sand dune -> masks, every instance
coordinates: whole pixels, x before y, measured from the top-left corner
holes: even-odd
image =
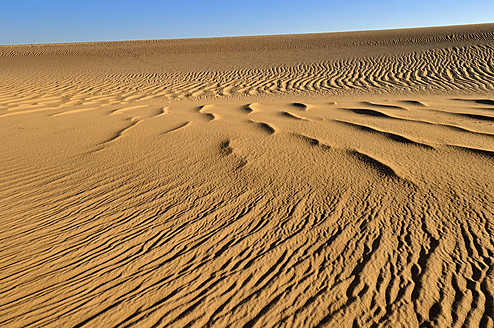
[[[0,327],[337,327],[494,327],[494,24],[422,29],[283,36],[46,45],[0,46]]]

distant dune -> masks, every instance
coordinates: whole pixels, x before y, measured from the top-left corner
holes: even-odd
[[[494,327],[494,24],[412,29],[321,34],[170,40],[0,46],[0,327]]]

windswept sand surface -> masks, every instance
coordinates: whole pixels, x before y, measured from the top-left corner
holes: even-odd
[[[426,29],[329,34],[0,47],[0,327],[494,327],[494,24]]]

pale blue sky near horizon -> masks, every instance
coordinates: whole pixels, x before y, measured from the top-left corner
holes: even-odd
[[[312,33],[385,29],[487,23],[494,22],[494,0],[372,0],[324,1],[320,0],[224,1],[195,1],[143,0],[139,1],[119,0],[88,0],[84,1],[58,0],[0,0],[0,45],[73,42],[187,38],[256,35]]]

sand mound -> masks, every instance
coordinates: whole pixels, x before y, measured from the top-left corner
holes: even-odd
[[[0,47],[0,326],[5,327],[352,327],[494,327],[494,100],[494,24],[458,27],[312,35]]]

